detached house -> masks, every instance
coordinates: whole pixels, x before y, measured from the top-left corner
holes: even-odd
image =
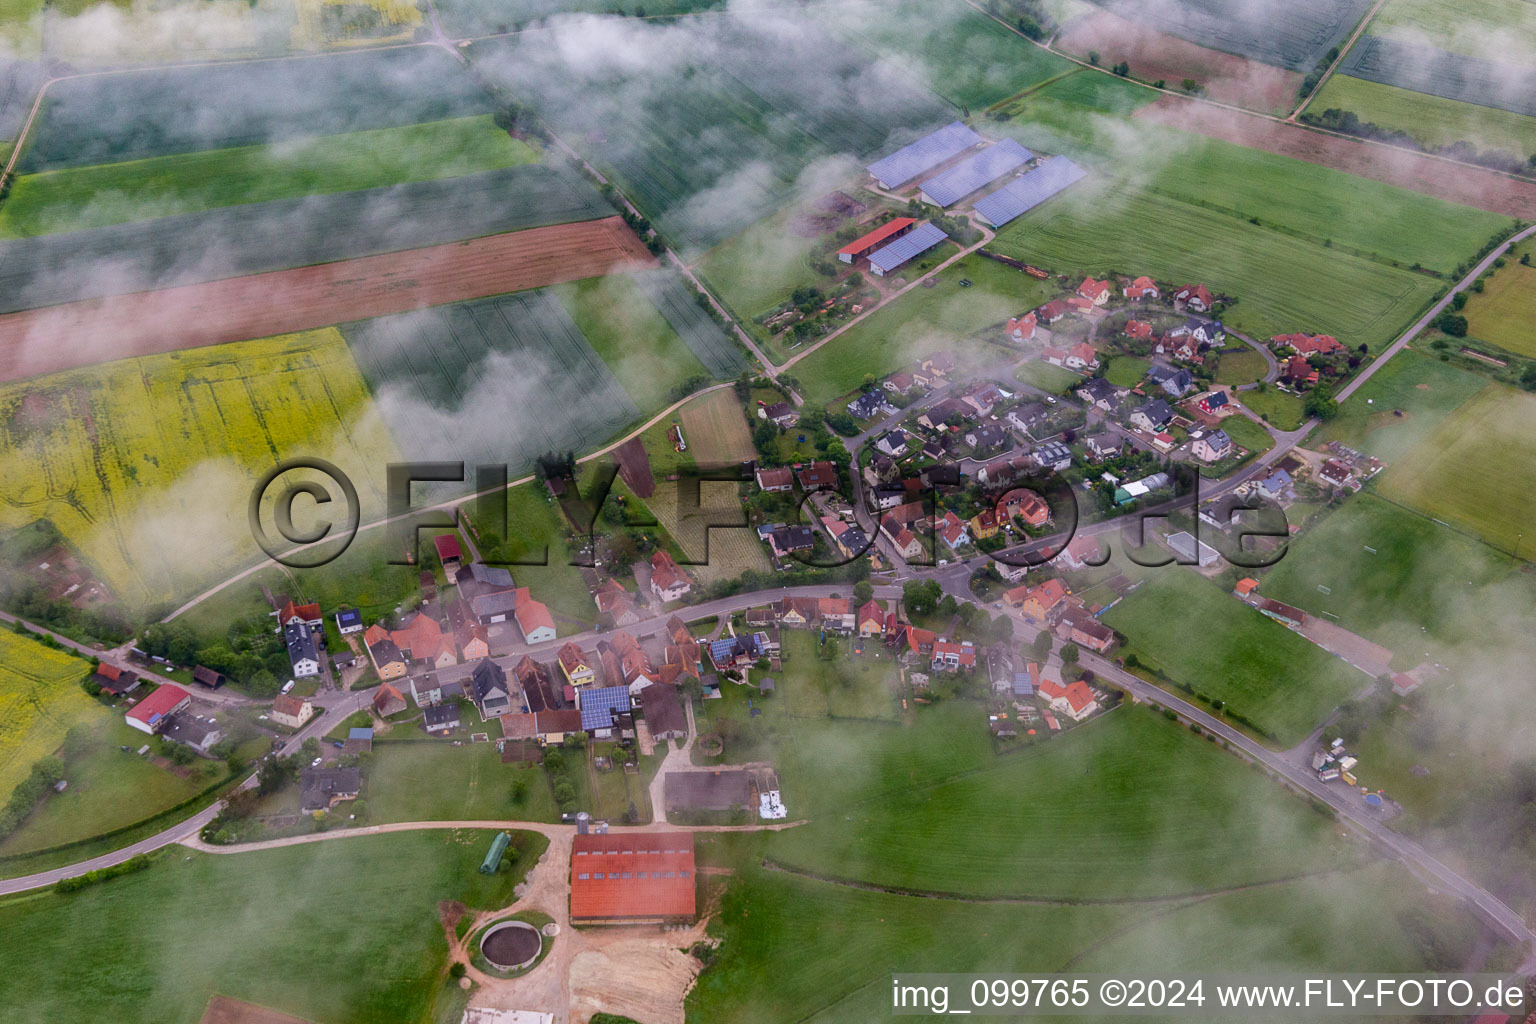
[[[1105,306],[1113,290],[1110,282],[1096,280],[1091,277],[1087,277],[1077,290],[1077,294],[1091,303],[1095,306]]]
[[[319,674],[320,668],[319,655],[314,633],[305,621],[294,620],[287,623],[283,628],[285,642],[293,674],[297,678],[311,677]]]
[[[1214,463],[1233,455],[1236,450],[1236,446],[1229,436],[1222,430],[1212,430],[1197,439],[1192,445],[1191,450],[1195,457],[1207,463]]]
[[[557,635],[556,627],[551,613],[545,604],[532,598],[528,587],[522,587],[515,590],[516,602],[514,614],[526,643],[535,644],[549,641],[555,639]]]
[[[1052,681],[1046,680],[1039,685],[1039,692],[1050,700],[1050,707],[1060,714],[1064,714],[1076,721],[1080,721],[1093,713],[1097,708],[1097,701],[1091,689],[1080,680],[1064,687]]]
[[[314,706],[308,698],[302,698],[287,694],[279,694],[274,700],[269,716],[273,722],[291,729],[298,729],[314,714]]]
[[[1060,578],[1054,578],[1030,588],[1022,603],[1021,608],[1025,617],[1039,623],[1050,621],[1058,611],[1069,593],[1066,584]]]
[[[891,413],[896,410],[880,391],[868,391],[860,394],[848,407],[847,412],[857,419],[867,420],[879,415]]]
[[[1173,419],[1174,413],[1165,401],[1158,398],[1136,408],[1131,414],[1130,419],[1132,424],[1143,431],[1150,432],[1160,431]]]
[[[1148,276],[1138,276],[1130,285],[1123,289],[1123,295],[1129,300],[1138,302],[1149,298],[1155,300],[1161,296],[1155,282]]]
[[[1081,342],[1071,347],[1063,361],[1066,368],[1077,370],[1089,371],[1099,368],[1100,362],[1096,350],[1090,345],[1085,342]]]
[[[882,634],[884,627],[885,611],[882,605],[876,600],[872,599],[859,609],[856,618],[858,635],[862,637],[870,637]]]
[[[786,428],[792,425],[797,421],[797,417],[792,406],[787,402],[782,401],[769,405],[759,405],[758,410],[758,417],[768,421],[781,428]]]
[[[487,659],[476,664],[471,674],[471,691],[473,700],[480,709],[483,718],[487,718],[511,711],[510,690],[507,683],[505,671],[494,661]]]
[[[1174,294],[1175,302],[1184,304],[1187,308],[1200,312],[1208,312],[1214,304],[1214,299],[1211,292],[1202,284],[1190,284],[1179,288]]]
[[[557,660],[563,674],[569,684],[578,689],[593,683],[596,678],[596,671],[592,661],[581,648],[572,641],[562,646],[557,655]]]
[[[318,603],[312,603],[300,605],[288,600],[278,614],[279,625],[285,626],[296,623],[301,623],[313,630],[321,628],[323,619]]]
[[[651,577],[650,586],[654,595],[664,603],[678,600],[691,591],[691,582],[687,576],[666,551],[658,550],[651,558]]]
[[[1011,318],[1007,323],[1006,330],[1009,337],[1016,342],[1022,343],[1034,338],[1037,328],[1037,317],[1034,311],[1026,312],[1022,317]]]
[[[793,489],[793,475],[792,470],[786,467],[780,468],[766,468],[759,465],[755,467],[754,476],[759,489],[765,492],[786,492]]]
[[[407,663],[405,657],[386,630],[380,624],[374,624],[364,632],[363,641],[375,670],[381,680],[387,681],[403,677],[407,671]]]
[[[899,457],[907,453],[907,437],[904,431],[897,429],[889,432],[882,437],[876,446],[879,451],[893,458]]]
[[[1150,324],[1140,320],[1130,319],[1125,325],[1123,333],[1130,338],[1142,340],[1151,340],[1154,330]]]
[[[974,669],[976,662],[976,652],[974,646],[970,641],[958,642],[938,640],[933,643],[931,667],[936,671],[951,672]]]
[[[419,613],[402,628],[391,633],[391,638],[403,654],[411,660],[437,670],[458,664],[457,652],[451,635],[443,632],[440,622],[428,615]]]
[[[961,520],[951,511],[947,511],[942,519],[936,525],[936,531],[945,544],[953,551],[957,550],[969,541],[965,523]]]

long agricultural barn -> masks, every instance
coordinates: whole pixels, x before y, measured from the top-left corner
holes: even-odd
[[[852,263],[911,230],[917,223],[915,218],[900,217],[892,220],[860,237],[838,251],[838,257],[841,262]]]
[[[1059,156],[1045,162],[976,202],[974,206],[975,212],[992,227],[1000,227],[1049,199],[1086,176],[1086,171],[1064,156]]]
[[[571,919],[573,924],[643,924],[692,923],[696,914],[696,885],[693,834],[685,832],[627,832],[577,835],[573,839],[571,874]]]
[[[920,175],[983,141],[977,133],[961,121],[956,121],[906,146],[868,166],[867,170],[883,188],[892,189],[905,185]]]
[[[908,233],[870,254],[869,259],[871,271],[877,276],[883,276],[901,266],[913,258],[941,243],[949,237],[932,223],[924,222]]]
[[[925,199],[935,205],[946,208],[998,178],[1027,163],[1034,155],[1013,139],[1005,139],[978,152],[932,179],[922,183],[920,190]]]

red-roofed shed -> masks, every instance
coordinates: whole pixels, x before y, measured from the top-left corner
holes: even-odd
[[[696,885],[693,834],[685,832],[628,832],[576,835],[572,843],[570,920],[576,924],[649,924],[693,921],[696,915]]]
[[[898,217],[860,237],[838,251],[839,260],[848,264],[872,252],[881,245],[910,231],[917,222],[914,218]]]

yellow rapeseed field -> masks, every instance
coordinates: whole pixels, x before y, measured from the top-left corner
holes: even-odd
[[[67,731],[75,724],[99,719],[108,713],[93,701],[77,684],[90,670],[86,661],[6,630],[0,632],[0,803],[4,802],[36,761],[55,752]]]

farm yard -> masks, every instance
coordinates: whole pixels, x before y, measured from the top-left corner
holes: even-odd
[[[39,518],[49,519],[80,552],[130,611],[179,595],[240,565],[258,554],[250,539],[245,505],[255,480],[280,459],[299,454],[323,456],[355,480],[366,518],[382,509],[383,468],[397,453],[371,405],[363,379],[338,331],[325,330],[101,364],[0,387],[0,527],[18,527]]]
[[[1298,73],[1204,47],[1153,29],[1102,9],[1068,21],[1054,43],[1062,50],[1084,58],[1096,51],[1107,65],[1127,61],[1132,76],[1148,82],[1163,81],[1179,83],[1187,79],[1197,82],[1211,99],[1271,113],[1290,112],[1303,77]]]
[[[1317,113],[1333,108],[1351,111],[1362,120],[1405,132],[1423,145],[1433,147],[1449,146],[1460,142],[1469,143],[1480,150],[1497,149],[1523,156],[1536,136],[1536,117],[1412,91],[1335,73],[1308,107],[1308,112]]]
[[[792,372],[805,383],[807,403],[826,404],[860,387],[866,374],[886,375],[919,357],[947,349],[972,361],[1003,358],[1011,349],[993,348],[975,340],[974,335],[1048,299],[1052,286],[1005,265],[973,254],[955,263],[936,278],[933,287],[919,287],[879,309],[795,365]],[[923,272],[921,261],[910,270],[912,276]]]
[[[23,150],[17,174],[284,141],[490,113],[491,100],[449,54],[434,46],[416,46],[333,55],[142,70],[67,79],[50,87],[37,125]],[[203,116],[200,111],[217,109],[218,117]]]
[[[1469,323],[1469,334],[1474,338],[1489,342],[1517,355],[1536,358],[1536,335],[1530,327],[1536,320],[1536,268],[1512,262],[1492,274],[1482,293],[1471,294],[1464,311]]]
[[[469,464],[507,464],[513,477],[527,470],[536,456],[550,451],[587,450],[611,438],[640,416],[637,408],[554,295],[547,291],[532,291],[417,311],[346,325],[344,331],[386,423],[410,458],[462,460]]]
[[[1103,616],[1103,622],[1131,639],[1126,647],[1144,663],[1189,686],[1208,700],[1223,700],[1228,712],[1241,715],[1283,747],[1299,742],[1328,711],[1370,682],[1370,678],[1233,597],[1219,585],[1181,567],[1168,566],[1153,571],[1149,579]],[[1178,608],[1181,619],[1200,624],[1202,643],[1194,644],[1167,624],[1169,608]]]
[[[1536,498],[1536,397],[1498,385],[1491,385],[1441,421],[1418,447],[1383,474],[1377,486],[1381,494],[1477,535],[1501,550],[1512,552],[1531,523],[1530,510]],[[1496,479],[1500,486],[1487,486]]]
[[[1409,151],[1394,151],[1388,160],[1374,147],[1361,145],[1357,140],[1322,134],[1298,125],[1288,125],[1249,114],[1169,96],[1138,110],[1137,117],[1275,154],[1292,157],[1455,203],[1526,220],[1536,219],[1536,183],[1519,181],[1492,171],[1452,163]]]
[[[1363,343],[1380,350],[1432,299],[1438,288],[1434,279],[1298,239],[1293,236],[1151,191],[1129,193],[1108,183],[1082,188],[1052,204],[1038,216],[1026,215],[1002,230],[991,247],[1000,253],[1063,272],[1104,274],[1112,271],[1147,273],[1161,280],[1201,280],[1217,291],[1240,298],[1222,318],[1246,333],[1262,338],[1302,328],[1332,334],[1351,346]]]
[[[627,65],[590,66],[565,59],[567,41],[576,53],[584,23],[558,20],[538,31],[473,43],[468,52],[494,79],[531,98],[543,117],[619,181],[629,196],[684,250],[707,248],[773,211],[787,199],[794,184],[813,163],[822,179],[852,169],[843,161],[828,161],[839,154],[870,155],[883,148],[893,131],[913,132],[952,120],[952,110],[889,61],[877,61],[835,41],[800,13],[784,12],[763,23],[750,17],[724,16],[655,24],[632,20],[606,22],[616,42],[638,53],[666,52],[672,59]],[[782,74],[786,65],[802,70],[795,77]]]
[[[538,150],[496,128],[488,114],[289,141],[283,143],[211,150],[41,172],[20,177],[0,210],[0,237],[16,238],[91,228],[217,208],[447,178],[534,162],[540,158]]]
[[[221,208],[138,223],[112,225],[73,233],[0,242],[0,311],[11,311],[358,258],[532,228],[611,216],[612,210],[586,181],[569,172],[535,163],[454,178]],[[416,211],[413,217],[400,218],[401,208]]]
[[[508,874],[482,875],[476,870],[495,833],[475,830],[447,830],[357,837],[258,852],[218,855],[182,851],[161,856],[146,870],[68,895],[45,893],[0,904],[0,930],[35,953],[16,962],[0,981],[0,1001],[30,1019],[82,1020],[106,1014],[121,1022],[194,1021],[215,992],[317,1020],[403,1024],[431,1018],[432,1006],[446,989],[441,979],[447,951],[438,903],[457,899],[476,909],[500,908],[513,901],[513,889],[545,849],[543,836],[518,834],[519,857]],[[103,946],[66,977],[48,966],[68,958],[79,934],[96,934]],[[146,972],[145,964],[195,963],[198,971]],[[369,899],[358,899],[358,880],[368,878]]]
[[[1153,7],[1134,0],[1107,0],[1101,5],[1117,13],[1204,46],[1298,72],[1310,71],[1332,46],[1340,45],[1370,7],[1370,0],[1304,0],[1277,8],[1225,0],[1182,0]]]
[[[100,723],[100,707],[77,685],[90,672],[87,662],[75,656],[48,648],[34,640],[6,630],[0,632],[0,803],[7,799],[18,783],[26,777],[35,762],[54,753],[72,726]]]
[[[0,316],[0,380],[66,369],[87,361],[218,344],[249,337],[249,333],[277,334],[589,277],[619,268],[645,265],[652,257],[618,217],[508,233],[462,242],[161,290],[114,296]],[[77,344],[51,347],[38,339],[67,336]]]

